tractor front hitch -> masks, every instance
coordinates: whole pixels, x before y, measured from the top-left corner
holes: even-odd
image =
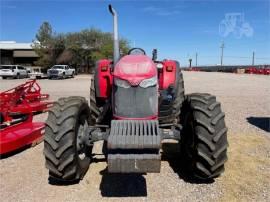
[[[160,168],[161,154],[160,156],[161,142],[165,139],[169,139],[180,140],[181,125],[177,124],[167,125],[159,125],[158,120],[112,120],[110,129],[108,125],[102,125],[88,126],[84,132],[83,142],[88,146],[93,146],[94,142],[104,140],[107,147],[108,163],[108,171],[112,173],[136,173],[159,172]]]

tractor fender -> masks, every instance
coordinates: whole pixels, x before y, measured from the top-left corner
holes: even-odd
[[[180,69],[180,66],[178,61],[170,60],[165,60],[161,63],[163,63],[163,66],[162,71],[159,72],[159,90],[164,90],[168,89],[169,86],[176,86],[179,73]]]
[[[103,60],[99,60],[96,64],[94,78],[94,82],[96,93],[96,97],[104,100],[110,97],[112,85],[112,78],[111,69],[110,67],[113,61],[105,59]]]

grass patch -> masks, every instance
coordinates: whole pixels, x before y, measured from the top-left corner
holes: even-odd
[[[240,135],[229,135],[229,142],[230,146],[228,151],[229,159],[226,165],[226,170],[223,177],[222,177],[217,181],[221,186],[223,194],[221,201],[244,201],[260,199],[264,198],[262,194],[266,194],[269,198],[270,192],[270,187],[269,183],[270,175],[270,142],[269,138],[256,134],[250,134],[246,135],[242,134]]]

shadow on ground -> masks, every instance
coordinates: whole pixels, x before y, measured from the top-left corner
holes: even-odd
[[[247,120],[249,123],[267,132],[270,132],[270,118],[268,117],[248,117]]]
[[[31,145],[25,145],[27,146],[23,146],[23,147],[7,153],[5,154],[0,155],[0,159],[5,159],[10,157],[13,156],[17,155],[30,148],[31,148]]]
[[[65,186],[74,185],[80,183],[80,179],[68,181],[63,181],[50,176],[48,178],[48,183],[52,185],[59,186]],[[92,154],[95,156],[91,161],[91,163],[95,163],[106,162],[106,158],[101,158],[99,157],[101,156],[105,156],[102,154]],[[100,158],[96,158],[97,157],[98,157]]]
[[[78,184],[80,181],[80,180],[64,181],[59,180],[55,178],[49,176],[48,178],[48,182],[50,185],[61,186],[66,186]]]
[[[142,174],[116,174],[108,173],[106,168],[99,173],[102,175],[102,180],[100,186],[101,195],[104,197],[142,197],[147,196],[146,180]]]
[[[179,178],[184,180],[185,182],[195,184],[210,184],[214,182],[214,180],[213,179],[207,180],[201,180],[193,178],[190,173],[187,167],[182,163],[183,161],[181,156],[179,144],[177,143],[163,143],[162,146],[162,161],[168,161],[168,162],[170,166],[177,175],[178,173]]]
[[[141,174],[129,173],[131,174],[109,173],[108,172],[107,168],[99,172],[101,173],[102,179],[100,185],[100,189],[102,197],[143,197],[147,196],[147,190],[146,181],[145,176],[144,178],[145,173]],[[182,162],[178,143],[162,143],[162,154],[161,161],[167,161],[174,172],[178,174],[179,178],[183,180],[188,183],[197,184],[206,184],[213,183],[215,180],[207,180],[209,181],[195,179],[191,177],[191,176],[186,168]],[[56,179],[49,177],[48,182],[52,185],[60,186],[71,185],[80,183],[79,180],[67,182],[60,181]],[[94,154],[95,158],[93,158],[91,163],[95,163],[106,162],[106,157],[101,159],[102,154]],[[157,177],[159,175],[157,172]]]

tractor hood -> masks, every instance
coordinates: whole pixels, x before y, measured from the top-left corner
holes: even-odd
[[[157,70],[155,65],[152,60],[148,57],[144,55],[127,55],[120,59],[120,60],[116,65],[114,71],[114,76],[121,79],[126,80],[133,86],[139,85],[139,84],[142,80],[157,76]]]

